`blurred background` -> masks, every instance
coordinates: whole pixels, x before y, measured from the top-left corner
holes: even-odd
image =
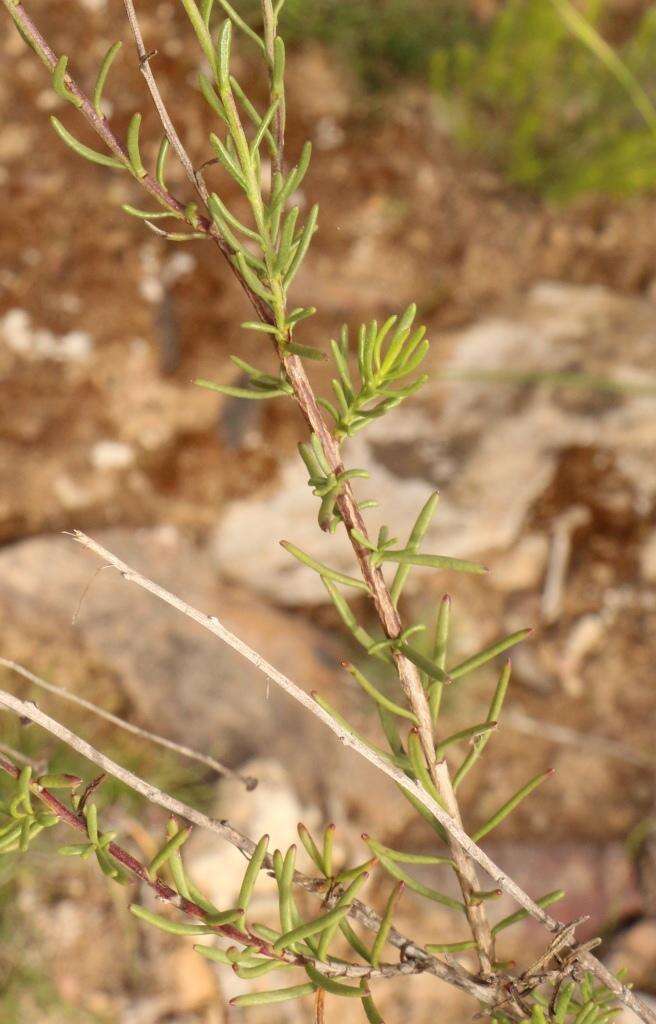
[[[562,919],[590,914],[581,936],[604,935],[604,960],[614,968],[625,962],[637,987],[656,996],[656,869],[653,861],[656,616],[656,137],[614,76],[571,32],[548,0],[287,0],[283,26],[289,45],[289,154],[311,137],[316,153],[299,201],[321,204],[320,229],[294,291],[299,302],[319,307],[301,340],[323,348],[342,325],[383,318],[416,300],[432,341],[429,383],[419,395],[348,445],[348,462],[372,472],[358,493],[380,499],[384,520],[404,538],[420,505],[436,487],[442,500],[425,549],[482,560],[494,570],[485,579],[416,570],[410,581],[403,615],[430,622],[445,590],[453,596],[453,663],[519,627],[535,625],[534,636],[514,653],[510,709],[482,765],[462,790],[467,825],[480,823],[531,775],[553,765],[558,773],[489,839],[489,852],[534,895],[563,886]],[[294,842],[296,823],[337,823],[339,856],[363,860],[362,831],[413,850],[432,850],[431,833],[392,787],[212,638],[99,566],[61,532],[80,527],[146,574],[221,620],[307,689],[317,689],[374,738],[367,700],[337,666],[355,653],[316,579],[278,547],[284,537],[349,572],[349,548],[316,528],[316,505],[294,446],[305,428],[290,402],[240,403],[192,386],[195,377],[240,384],[230,354],[273,368],[268,347],[238,327],[249,315],[242,295],[210,245],[170,246],[121,211],[121,204],[142,202],[133,181],[77,159],[47,125],[52,111],[91,145],[83,126],[53,93],[43,69],[4,17],[0,34],[0,181],[3,197],[0,238],[0,599],[3,655],[113,711],[260,777],[255,793],[117,732],[0,669],[0,685],[33,699],[105,751],[182,798],[280,846]],[[126,898],[89,864],[54,858],[55,841],[0,867],[0,1019],[7,1024],[251,1024],[262,1012],[229,1010],[227,1000],[245,987],[228,971],[215,971],[182,941],[142,927],[126,912]],[[28,7],[56,52],[70,54],[72,72],[91,88],[101,56],[117,37],[127,42],[110,84],[112,121],[123,133],[134,110],[144,110],[145,151],[152,159],[160,138],[130,46],[120,0],[33,0]],[[163,92],[197,166],[207,158],[211,114],[196,90],[198,56],[180,3],[142,0],[142,25]],[[655,90],[656,6],[644,0],[595,0],[580,6],[650,96]],[[388,1021],[468,1020],[473,1005],[433,978],[378,987]],[[108,782],[101,792],[109,821],[147,860],[165,817]],[[199,834],[189,843],[189,865],[223,905],[230,905],[244,861]],[[468,679],[444,704],[444,735],[481,718],[500,666],[492,664]],[[94,771],[39,732],[2,716],[1,742],[55,766]],[[417,940],[438,942],[454,938],[450,913],[407,895],[400,922]],[[545,935],[525,924],[503,946],[509,957],[541,952]],[[257,96],[264,88],[252,51],[239,47],[235,73]],[[264,1013],[271,1024],[310,1020],[311,1007],[289,1004]],[[368,894],[378,906],[390,887],[381,877]],[[171,160],[170,185],[190,200]],[[317,388],[327,394],[327,372],[311,371]],[[341,1006],[331,1012],[356,1021],[360,1009]],[[215,184],[229,200],[233,189],[217,176]],[[265,892],[259,917],[274,912]]]

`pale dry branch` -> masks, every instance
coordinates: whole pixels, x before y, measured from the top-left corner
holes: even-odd
[[[478,846],[455,820],[424,790],[393,765],[389,763],[356,737],[342,728],[336,721],[314,702],[308,694],[225,627],[217,617],[205,614],[151,580],[135,571],[111,552],[80,531],[75,531],[72,535],[76,541],[116,568],[127,582],[131,582],[154,595],[200,625],[226,643],[259,669],[266,678],[281,688],[315,715],[337,735],[343,744],[353,749],[413,796],[435,816],[458,846],[489,875],[495,888],[499,887],[551,933],[558,934],[564,926],[545,911]],[[588,951],[581,954],[581,964],[589,970],[612,992],[647,1024],[656,1024],[656,1013],[647,1006],[616,978]]]
[[[88,760],[150,802],[191,823],[218,835],[250,858],[255,850],[256,844],[226,821],[212,818],[161,790],[117,763],[63,725],[44,713],[32,701],[24,701],[0,689],[0,705],[22,719],[33,722]],[[450,965],[427,953],[425,949],[393,928],[389,936],[390,943],[403,952],[403,961],[399,964],[382,965],[378,975],[372,974],[370,966],[351,965],[352,972],[334,968],[335,976],[370,977],[403,974],[429,973],[464,990],[488,1006],[495,1000],[495,986],[482,983],[462,968]],[[382,920],[377,913],[359,901],[354,899],[348,915],[371,931],[378,931]],[[145,869],[138,870],[139,865],[116,844],[111,844],[109,850],[118,861],[151,885],[151,881]],[[325,895],[326,879],[314,879],[296,871],[293,883],[314,895]],[[178,895],[166,887],[168,895],[157,890],[160,896],[186,912],[198,915],[200,908],[189,910]],[[81,820],[69,810],[64,819],[75,827],[87,831]],[[273,858],[267,854],[262,867],[273,870]],[[8,769],[6,763],[0,757],[0,768]]]
[[[382,628],[389,639],[397,639],[402,633],[401,621],[380,569],[372,564],[369,551],[353,537],[354,530],[367,538],[367,529],[350,484],[347,480],[336,503],[376,609]],[[401,685],[418,722],[419,738],[429,771],[440,795],[447,805],[456,806],[457,802],[448,771],[437,771],[432,721],[418,669],[401,651],[393,651],[393,657]],[[339,444],[326,424],[301,359],[280,349],[278,355],[297,402],[310,428],[318,438],[331,469],[339,478],[344,470]],[[463,896],[467,916],[474,935],[483,972],[490,973],[493,957],[493,940],[484,905],[473,899],[473,894],[480,889],[473,860],[464,846],[453,840],[449,832],[450,851]],[[271,325],[275,320],[272,310],[253,290],[236,267],[231,249],[214,223],[198,216],[191,226],[213,238],[248,297],[259,319]],[[107,118],[98,115],[89,99],[69,73],[65,75],[65,85],[80,103],[80,112],[113,153],[123,161],[129,161],[126,151],[110,128]],[[21,3],[14,0],[1,0],[17,26],[46,66],[53,71],[57,64],[56,56]],[[185,207],[166,191],[152,176],[145,174],[139,182],[149,192],[173,208],[189,222]],[[140,35],[136,14],[131,24],[140,47]]]
[[[190,158],[177,132],[150,67],[150,61],[155,54],[146,49],[133,0],[124,0],[125,9],[134,38],[139,61],[139,67],[145,80],[164,131],[182,166],[193,187],[198,191],[203,201],[207,205],[209,194],[201,173],[196,171]]]
[[[236,779],[241,782],[250,790],[254,789],[258,781],[252,777],[245,776],[221,763],[212,757],[154,733],[111,713],[91,702],[66,689],[45,680],[18,663],[0,656],[0,666],[5,668],[19,675],[37,687],[81,708],[121,729],[208,767],[219,775]]]
[[[418,735],[429,772],[444,805],[451,810],[453,817],[403,773],[339,727],[312,702],[311,698],[213,619],[203,615],[114,559],[115,566],[129,579],[160,597],[230,644],[274,681],[318,716],[347,744],[378,767],[431,811],[446,829],[447,838],[484,977],[489,973],[494,956],[493,943],[484,905],[473,897],[478,887],[476,863],[490,874],[493,881],[554,934],[563,927],[546,913],[487,857],[460,826],[458,806],[446,766],[436,764],[434,731],[427,700],[418,669],[399,649],[392,647],[392,655],[404,693],[418,723]],[[366,528],[349,481],[345,481],[335,503],[353,547],[363,578],[374,603],[382,629],[389,640],[396,641],[403,635],[402,623],[378,565],[372,560]],[[341,480],[344,470],[339,442],[326,423],[300,357],[291,353],[292,327],[274,343],[285,377],[311,431],[319,441],[332,475]],[[139,179],[144,188],[182,215],[192,228],[213,238],[246,293],[259,319],[268,325],[276,325],[280,310],[275,313],[259,295],[268,293],[256,281],[255,292],[236,265],[235,254],[212,221],[193,215],[148,174]],[[64,77],[65,86],[79,102],[80,111],[116,157],[129,164],[129,158],[104,117],[100,117],[74,80],[67,73]],[[26,39],[52,72],[58,60],[19,1],[0,0]],[[656,1024],[656,1014],[646,1008],[587,952],[582,952],[579,960],[644,1020]],[[149,64],[137,31],[137,47],[141,46],[142,69]],[[161,118],[160,93],[151,91]],[[265,2],[265,11],[279,11],[280,5],[272,7]],[[89,539],[80,534],[77,538],[83,543]],[[354,538],[358,535],[366,541],[364,545]]]

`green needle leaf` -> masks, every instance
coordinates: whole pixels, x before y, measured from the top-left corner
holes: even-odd
[[[492,934],[495,936],[500,932],[515,924],[525,920],[529,915],[526,910],[520,910],[499,921],[492,929]],[[537,905],[544,909],[563,899],[565,895],[565,890],[559,889],[546,894],[536,901]]]
[[[287,396],[289,392],[281,387],[258,390],[251,390],[234,386],[217,384],[213,382],[201,379],[196,379],[193,383],[206,389],[215,391],[229,397],[234,397],[255,400],[263,400],[283,396]]]
[[[194,0],[181,0],[193,29],[204,53],[212,69],[216,66],[216,62],[214,48],[212,38],[208,27]]]
[[[370,951],[363,941],[359,937],[345,918],[339,924],[340,930],[350,945],[360,957],[370,963]]]
[[[311,210],[295,253],[289,268],[286,272],[284,281],[285,287],[289,287],[295,276],[307,252],[314,233],[317,228],[317,223],[319,211],[318,205],[314,205]]]
[[[87,146],[82,143],[71,134],[55,116],[51,116],[50,121],[52,126],[61,139],[75,152],[80,156],[93,163],[103,166],[123,170],[127,169],[126,165],[114,157],[110,157]]]
[[[306,922],[283,934],[274,944],[273,948],[275,952],[279,953],[298,942],[321,932],[333,924],[337,924],[348,912],[348,906],[337,907],[313,921]]]
[[[129,909],[133,915],[147,923],[152,925],[167,933],[176,935],[185,936],[204,935],[212,933],[212,928],[205,925],[193,925],[170,921],[136,904],[132,904]]]
[[[385,911],[382,918],[380,926],[373,944],[371,955],[371,962],[374,967],[379,967],[382,951],[387,941],[393,922],[393,915],[396,904],[403,892],[405,885],[404,881],[399,881],[393,888],[387,902]]]
[[[505,638],[496,642],[477,654],[472,656],[453,668],[449,669],[449,676],[454,680],[463,677],[481,666],[506,650],[520,642],[533,632],[532,628],[526,628],[518,631]]]
[[[96,82],[93,95],[93,104],[95,110],[99,117],[104,117],[102,106],[103,91],[112,65],[119,52],[122,47],[122,42],[117,40],[108,50],[102,62]]]
[[[200,89],[203,96],[207,103],[220,119],[226,124],[228,124],[227,117],[221,101],[217,95],[215,90],[212,84],[204,74],[200,73],[198,80]]]
[[[451,682],[450,678],[444,670],[440,666],[407,643],[402,643],[401,648],[406,657],[410,660],[426,674],[432,679],[445,683]]]
[[[68,56],[62,55],[57,62],[53,74],[53,87],[56,93],[63,99],[79,109],[84,105],[82,99],[71,91],[66,84],[66,80],[68,60]]]
[[[395,759],[388,751],[372,743],[352,726],[332,705],[314,690],[311,694],[316,703],[328,714],[348,733],[386,760],[394,763]]]
[[[370,991],[365,980],[362,980],[360,989],[363,1008],[369,1024],[386,1024],[376,1007],[371,996]]]
[[[341,664],[352,676],[365,692],[372,697],[375,702],[393,714],[417,723],[416,715],[411,711],[397,704],[388,698],[383,694],[371,683],[366,678],[354,665],[345,661]]]
[[[85,808],[85,812],[87,831],[91,842],[95,847],[99,843],[98,820],[97,807],[94,803],[90,803]]]
[[[367,836],[363,836],[364,840],[378,856],[381,866],[393,877],[399,881],[404,882],[408,888],[430,900],[441,904],[455,910],[464,911],[464,904],[460,901],[456,900],[426,886],[416,880],[380,851],[374,851],[374,847]]]
[[[274,50],[272,74],[272,93],[276,96],[280,96],[284,90],[285,59],[285,47],[283,39],[277,35],[274,41]]]
[[[125,212],[134,217],[145,220],[153,220],[171,218],[181,219],[179,214],[173,211],[149,211],[140,209],[126,203],[122,204],[122,208]]]
[[[323,870],[327,877],[331,876],[333,872],[333,853],[334,839],[336,827],[335,824],[329,824],[325,830],[324,836],[323,853],[322,861],[323,865]]]
[[[476,942],[473,940],[464,940],[466,941],[441,944],[426,944],[427,951],[431,953],[456,953],[465,951],[476,948]]]
[[[344,624],[349,630],[355,639],[366,649],[372,646],[375,642],[373,638],[358,622],[351,610],[348,604],[341,594],[326,577],[322,577],[322,581],[330,597],[332,602]],[[378,656],[383,660],[387,660],[382,654]]]
[[[279,106],[280,98],[278,97],[272,102],[264,116],[261,120],[255,136],[250,145],[251,158],[254,158],[258,152],[262,141],[264,137],[268,132],[269,126],[274,115]]]
[[[202,956],[211,961],[220,964],[231,967],[233,966],[233,961],[224,950],[218,947],[213,947],[202,945],[194,945],[194,950]]]
[[[439,500],[439,492],[434,492],[427,501],[420,512],[409,538],[406,550],[413,553],[418,552],[422,541],[435,513]],[[396,606],[410,570],[410,563],[399,565],[390,590],[390,594],[394,604]]]
[[[507,661],[501,673],[488,713],[488,722],[498,721],[500,716],[511,675],[511,662]],[[471,750],[454,776],[453,783],[454,790],[456,790],[462,781],[481,756],[492,732],[487,732],[477,739]]]
[[[447,737],[436,746],[436,759],[440,760],[443,756],[446,750],[453,744],[464,740],[468,740],[483,736],[489,733],[495,729],[497,725],[497,721],[487,721],[463,729],[456,732]]]
[[[555,769],[549,769],[548,771],[538,774],[524,786],[512,797],[471,837],[474,842],[478,842],[486,835],[496,827],[535,789],[544,781],[555,773]]]
[[[320,871],[324,872],[324,868],[323,857],[309,831],[303,823],[299,823],[297,827],[298,834],[304,848],[315,865]]]
[[[82,783],[82,779],[77,776],[68,774],[47,774],[39,777],[38,782],[40,787],[52,789],[75,789]]]
[[[347,575],[332,569],[314,559],[292,543],[287,541],[280,541],[281,546],[298,560],[316,572],[322,577],[350,587],[368,592],[368,586],[364,581]]]
[[[225,19],[219,34],[217,50],[217,64],[219,83],[222,92],[230,90],[230,64],[232,33],[232,25],[229,19]]]
[[[408,565],[424,566],[441,569],[448,569],[461,572],[476,574],[484,574],[488,572],[487,567],[477,563],[448,556],[418,554],[408,549],[403,550],[387,550],[382,555],[382,560]]]
[[[251,290],[268,304],[272,305],[274,300],[273,295],[258,276],[249,266],[243,253],[239,250],[235,256],[238,268],[242,276]]]
[[[140,151],[140,133],[142,118],[141,113],[135,113],[131,119],[128,129],[127,136],[127,146],[131,167],[136,177],[143,178],[148,174],[142,162]]]
[[[165,135],[162,139],[159,149],[156,164],[156,178],[160,186],[164,189],[166,189],[165,173],[167,157],[168,157],[170,146],[169,140]]]
[[[259,234],[242,223],[229,209],[216,193],[212,193],[210,197],[209,204],[212,212],[217,211],[222,219],[228,223],[234,230],[243,234],[248,238],[260,245],[261,245],[261,239]]]
[[[273,959],[267,959],[253,966],[238,966],[236,972],[240,978],[247,980],[261,977],[276,970],[287,969],[291,969],[295,965],[283,962]]]
[[[239,1007],[243,1007],[274,1004],[297,999],[303,996],[309,995],[316,991],[317,984],[307,983],[288,988],[272,990],[267,992],[250,993],[236,997],[230,1000],[230,1005]]]
[[[175,832],[160,851],[156,854],[149,865],[148,870],[149,875],[154,878],[161,867],[168,862],[173,855],[180,850],[182,846],[188,839],[192,831],[191,827],[187,827]]]
[[[378,855],[385,856],[387,859],[403,863],[410,863],[427,865],[448,864],[453,866],[452,858],[426,854],[415,854],[403,851],[399,851],[386,846],[379,842],[367,837],[367,841],[373,851]]]
[[[252,855],[244,876],[237,901],[239,906],[243,908],[242,923],[242,928],[245,924],[245,913],[249,905],[258,875],[262,867],[267,851],[269,839],[269,835],[264,835],[259,841]]]
[[[276,874],[279,890],[279,913],[282,931],[290,932],[298,916],[292,892],[293,881],[296,859],[296,845],[291,845],[282,860],[278,857],[275,862]]]
[[[430,775],[421,744],[417,728],[413,726],[408,735],[407,747],[412,771],[416,779],[419,783],[434,800],[442,806],[442,801],[435,785]]]
[[[368,879],[369,875],[368,869],[375,865],[370,861],[350,871],[344,872],[337,876],[336,882],[342,883],[352,878],[351,883],[335,905],[334,911],[342,909],[347,911],[355,898]],[[328,948],[343,918],[337,918],[322,931],[317,950],[317,958],[325,962],[328,958]]]
[[[58,853],[63,856],[77,856],[81,857],[92,851],[93,847],[87,843],[82,844],[65,845],[58,848]]]
[[[449,595],[444,595],[440,604],[437,618],[433,654],[433,661],[438,668],[445,669],[450,624],[451,600]],[[444,685],[442,681],[436,680],[429,686],[429,706],[433,723],[437,722],[440,711]]]
[[[285,352],[315,361],[325,361],[327,357],[324,352],[315,348],[298,344],[291,342],[285,346]]]
[[[315,986],[319,987],[336,996],[347,997],[361,998],[361,991],[359,986],[356,988],[336,981],[323,974],[312,965],[308,963],[305,966],[306,973]]]

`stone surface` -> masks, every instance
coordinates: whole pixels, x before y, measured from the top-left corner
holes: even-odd
[[[339,743],[316,718],[270,683],[247,661],[184,616],[123,579],[67,537],[36,538],[0,550],[0,604],[5,624],[2,652],[43,675],[172,738],[199,748],[234,767],[262,753],[285,766],[302,801],[320,801],[330,814],[348,817],[349,809],[370,804],[369,826],[373,829],[384,822],[388,808],[366,796],[373,783],[384,786],[389,807],[401,804],[392,783],[380,782],[376,771]],[[343,650],[330,634],[273,607],[243,589],[218,583],[208,558],[172,529],[98,534],[100,542],[144,574],[209,614],[216,614],[228,628],[306,690],[317,689],[359,724],[366,703],[339,665]],[[27,693],[25,685],[3,671],[7,684],[18,692]],[[41,695],[39,701],[58,712],[69,711]]]
[[[609,375],[629,388],[652,370],[651,354],[655,333],[652,304],[623,298],[601,288],[546,283],[535,287],[519,306],[460,331],[434,338],[433,380],[412,404],[400,407],[345,445],[348,465],[368,469],[375,483],[357,482],[358,495],[380,499],[381,514],[394,533],[405,538],[422,503],[436,487],[443,494],[423,548],[470,559],[503,552],[510,564],[510,584],[499,584],[513,590],[512,571],[518,573],[525,586],[536,585],[545,562],[544,540],[532,539],[533,552],[516,549],[533,508],[553,483],[563,453],[578,446],[614,453],[627,485],[608,509],[616,516],[645,516],[656,498],[656,474],[651,456],[655,395],[555,388],[549,381],[523,389],[503,376],[509,366],[548,375],[583,369],[591,378]],[[319,579],[272,542],[285,538],[342,571],[354,572],[354,559],[343,538],[320,535],[315,527],[316,499],[311,495],[304,466],[295,458],[282,462],[277,480],[264,491],[228,504],[215,532],[214,555],[219,573],[237,581],[251,580],[265,595],[286,604],[320,603],[327,598]],[[620,363],[615,346],[616,323],[625,322]],[[422,572],[412,574],[410,586],[420,587]],[[368,517],[374,528],[380,519],[376,511]]]

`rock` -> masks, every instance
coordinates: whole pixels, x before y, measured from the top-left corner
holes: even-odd
[[[4,620],[3,653],[57,683],[70,688],[169,737],[215,755],[222,762],[235,767],[264,752],[289,773],[301,804],[316,804],[318,794],[331,818],[344,819],[360,807],[371,832],[382,827],[392,806],[403,817],[405,804],[391,783],[381,782],[377,771],[344,746],[314,716],[272,684],[255,667],[183,615],[124,580],[67,537],[43,537],[0,550],[0,609]],[[292,615],[277,610],[242,588],[218,584],[208,556],[170,529],[100,533],[96,538],[120,557],[200,609],[217,614],[227,627],[305,689],[317,689],[361,728],[374,728],[366,701],[339,664],[345,649],[328,634]],[[26,686],[2,671],[5,684],[26,694]],[[59,714],[63,706],[39,693],[38,701]],[[368,799],[373,787],[382,785],[388,802]]]
[[[214,973],[208,961],[196,952],[191,945],[181,943],[168,959],[167,969],[173,990],[173,1004],[177,1012],[190,1013],[199,1011],[209,1004],[217,1001],[219,994]]]
[[[530,533],[520,538],[514,546],[502,555],[493,560],[491,566],[491,583],[497,589],[509,592],[538,587],[543,577],[548,555],[548,541],[544,534]]]
[[[50,330],[33,327],[28,313],[21,309],[11,309],[0,321],[0,339],[14,352],[26,360],[33,361],[48,359],[58,362],[73,362],[89,360],[92,348],[92,340],[86,332],[73,331],[57,338]]]
[[[640,556],[640,566],[643,577],[649,583],[656,583],[656,531],[652,531],[644,541]]]
[[[280,849],[284,851],[293,843],[297,842],[297,825],[301,820],[313,831],[321,823],[317,809],[307,810],[301,803],[290,775],[280,763],[270,758],[260,758],[248,762],[241,767],[243,772],[259,779],[257,788],[249,794],[237,780],[222,780],[217,786],[213,815],[220,819],[227,815],[234,826],[257,841],[264,834],[270,835],[269,850]],[[235,849],[217,842],[215,836],[197,829],[186,845],[187,863],[196,884],[216,904],[222,907],[234,906],[240,888],[246,865],[245,857]],[[277,899],[275,885],[259,885],[254,898],[253,913],[256,920],[268,919],[268,914]]]
[[[649,454],[655,399],[649,394],[608,394],[597,389],[567,390],[546,383],[523,390],[504,376],[506,366],[555,375],[580,366],[592,377],[608,375],[629,385],[651,370],[650,352],[653,344],[652,306],[617,296],[603,288],[545,284],[535,287],[519,308],[434,340],[433,378],[413,404],[403,405],[350,441],[346,447],[348,465],[369,470],[372,484],[357,482],[357,496],[380,499],[382,516],[395,535],[406,537],[422,503],[436,487],[442,491],[440,506],[423,548],[464,558],[507,557],[519,541],[531,512],[552,484],[562,458],[572,447],[616,453],[623,484],[604,498],[603,515],[626,523],[644,515],[656,499],[656,472]],[[262,593],[282,604],[320,603],[327,599],[319,578],[270,542],[287,537],[319,559],[351,574],[355,562],[343,538],[319,534],[315,522],[317,502],[308,489],[306,471],[298,457],[282,462],[274,486],[230,503],[216,528],[213,547],[218,572],[233,581],[253,581]],[[513,571],[533,587],[544,564],[544,540],[531,539],[527,554],[520,550],[504,584],[502,566],[500,589],[513,589]],[[623,317],[630,323],[622,348],[622,364],[617,364],[615,324]],[[421,571],[411,574],[409,589],[421,587]],[[372,530],[380,524],[379,515],[369,514]]]
[[[627,980],[637,988],[653,988],[656,977],[656,918],[645,918],[620,931],[612,941],[611,952],[605,960],[606,964],[614,973],[624,967],[628,972]]]

